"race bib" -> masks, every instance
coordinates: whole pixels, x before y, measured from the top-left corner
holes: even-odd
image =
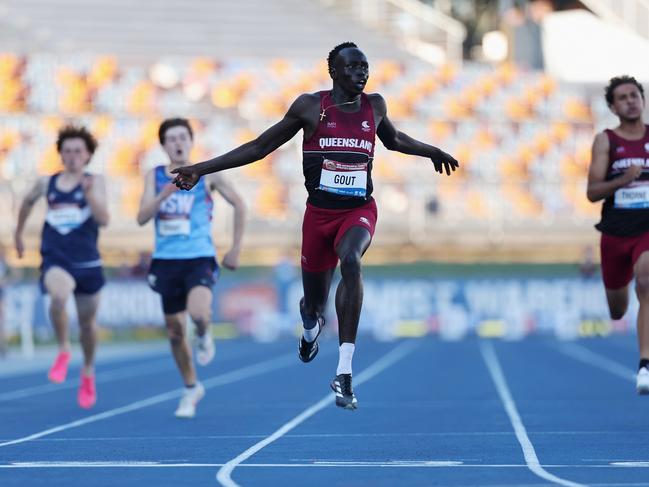
[[[365,197],[367,190],[367,171],[368,163],[360,163],[352,164],[342,163],[325,159],[323,162],[320,180],[319,189],[323,191],[346,196],[361,197]]]
[[[191,226],[190,216],[193,209],[196,195],[194,190],[194,193],[186,192],[177,192],[170,195],[161,202],[160,209],[158,215],[158,234],[165,237],[170,236],[190,236]]]
[[[64,205],[66,206],[53,207],[49,208],[46,215],[46,221],[60,233],[62,234],[66,234],[76,228],[80,227],[83,223],[90,215],[90,208],[88,207],[81,208],[76,205]]]
[[[161,236],[175,236],[180,235],[187,236],[190,234],[191,224],[190,220],[187,218],[175,218],[171,219],[163,219],[159,220],[158,231]]]
[[[649,185],[645,182],[640,182],[619,189],[615,192],[614,201],[614,207],[620,209],[640,209],[649,208]]]

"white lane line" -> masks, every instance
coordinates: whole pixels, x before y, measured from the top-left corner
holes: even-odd
[[[236,439],[256,439],[265,438],[268,434],[232,434],[230,435],[205,435],[183,436],[139,436],[133,437],[129,436],[117,437],[74,437],[37,439],[36,442],[98,442],[167,441],[194,441]],[[323,433],[301,434],[288,434],[283,437],[287,438],[373,438],[448,437],[478,436],[482,437],[497,436],[513,436],[514,432],[510,430],[505,432],[433,432],[411,433]],[[614,435],[620,435],[618,430],[589,431],[528,431],[535,435],[563,436]],[[646,432],[641,431],[625,432],[625,435],[639,435],[646,436]],[[0,438],[0,442],[10,440],[5,438]]]
[[[224,487],[240,487],[237,483],[232,480],[231,475],[234,469],[246,460],[267,446],[280,438],[335,400],[333,393],[330,393],[286,423],[269,436],[249,448],[236,457],[229,461],[217,472],[216,478]],[[400,344],[375,362],[358,375],[354,380],[354,385],[358,386],[364,382],[369,380],[413,351],[420,343],[419,341],[408,341]],[[344,413],[350,414],[350,412],[345,411]]]
[[[468,464],[458,461],[418,461],[410,463],[405,462],[333,462],[292,463],[260,464],[245,463],[237,466],[240,468],[429,468],[514,469],[528,469],[528,464]],[[0,469],[37,469],[60,468],[207,468],[222,467],[227,464],[219,463],[168,463],[140,461],[42,461],[40,462],[14,462],[6,464],[0,464]],[[643,468],[649,468],[649,462],[614,462],[610,464],[586,465],[582,464],[570,465],[566,464],[542,465],[545,468],[596,469]]]
[[[24,437],[0,443],[0,447],[23,443],[56,433],[89,424],[164,402],[180,396],[183,391],[177,389],[141,400],[132,403],[118,408],[113,409],[78,420],[67,423]],[[257,363],[215,376],[202,382],[206,390],[207,389],[228,384],[259,375],[296,363],[294,353],[288,353],[272,359]]]
[[[617,362],[606,357],[598,353],[594,352],[583,346],[573,343],[563,343],[556,349],[560,352],[572,358],[610,373],[621,378],[635,383],[635,379],[636,372],[629,368],[625,367]]]
[[[541,466],[533,445],[529,438],[525,427],[521,419],[505,378],[491,341],[480,341],[480,350],[496,388],[522,449],[527,466],[534,474],[550,482],[568,487],[583,487],[585,485],[560,478],[548,472]]]

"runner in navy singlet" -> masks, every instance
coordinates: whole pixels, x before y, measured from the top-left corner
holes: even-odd
[[[606,89],[606,100],[610,109],[620,119],[617,128],[604,130],[596,136],[593,145],[587,192],[588,199],[593,202],[603,200],[601,221],[595,226],[601,233],[601,260],[602,272],[611,318],[622,319],[628,307],[628,285],[635,276],[635,289],[640,305],[637,321],[637,325],[640,359],[636,384],[638,394],[649,394],[649,126],[645,125],[642,116],[645,103],[643,87],[633,77],[623,76],[611,79]]]
[[[102,265],[97,246],[99,227],[107,225],[109,217],[108,213],[105,182],[102,176],[89,174],[85,170],[97,146],[96,140],[86,129],[69,126],[59,132],[57,146],[64,168],[60,173],[40,178],[22,201],[15,233],[15,245],[19,258],[24,254],[23,231],[25,223],[36,201],[43,196],[47,199],[47,209],[41,242],[41,288],[51,297],[49,313],[58,339],[59,353],[48,375],[51,382],[60,383],[65,380],[70,356],[68,321],[65,305],[70,296],[74,294],[80,329],[80,339],[84,356],[78,400],[80,407],[91,408],[96,402],[94,367],[96,343],[96,315],[99,303],[100,291],[104,284]]]
[[[363,295],[361,272],[361,257],[370,245],[377,218],[377,209],[372,194],[373,185],[371,176],[376,135],[389,150],[430,158],[437,172],[451,174],[459,165],[452,156],[433,146],[420,142],[397,130],[387,116],[386,104],[380,94],[363,94],[369,74],[368,60],[354,43],[346,42],[335,47],[328,55],[328,69],[333,82],[332,90],[301,95],[295,100],[282,120],[268,129],[257,138],[223,155],[197,165],[176,169],[176,184],[183,189],[190,189],[206,174],[244,165],[262,159],[295,136],[299,130],[303,130],[303,169],[308,197],[303,223],[302,270],[304,297],[299,303],[304,328],[299,343],[299,358],[305,362],[311,361],[318,352],[317,338],[324,324],[323,313],[334,271],[340,259],[342,278],[336,292],[336,308],[339,325],[339,359],[336,375],[331,385],[336,394],[336,404],[347,409],[356,409],[357,401],[352,388],[352,362]]]

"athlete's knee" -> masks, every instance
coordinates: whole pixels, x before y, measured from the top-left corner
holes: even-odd
[[[172,324],[168,323],[166,328],[167,330],[167,336],[169,340],[172,345],[176,345],[182,343],[185,338],[184,327],[180,324],[174,323]]]
[[[211,316],[211,309],[205,307],[203,303],[195,303],[189,302],[187,307],[187,311],[191,319],[195,323],[199,326],[203,326],[209,323]]]
[[[192,320],[199,330],[201,330],[205,329],[209,326],[211,319],[210,321],[210,316],[205,314],[196,314],[194,315],[190,313],[190,316]]]
[[[66,307],[67,301],[67,296],[60,294],[55,294],[50,296],[51,300],[50,301],[50,307],[51,311],[58,312],[64,311]]]
[[[637,296],[639,301],[649,301],[649,273],[642,273],[637,275],[635,281],[635,288]]]
[[[609,310],[610,318],[613,320],[618,320],[622,319],[626,312],[627,306],[623,305],[609,306]]]
[[[614,320],[618,320],[622,318],[625,314],[627,310],[628,306],[628,296],[625,292],[625,294],[609,295],[607,296],[608,300],[608,304],[610,317]]]
[[[344,278],[354,278],[360,276],[361,272],[361,256],[360,252],[350,252],[341,257],[341,273]]]
[[[79,328],[81,333],[87,333],[92,332],[95,330],[96,326],[96,322],[93,315],[92,316],[88,317],[79,318]]]

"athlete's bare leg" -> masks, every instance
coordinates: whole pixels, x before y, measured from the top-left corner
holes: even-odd
[[[197,379],[195,369],[192,360],[192,353],[186,339],[185,326],[186,320],[185,311],[172,314],[165,314],[165,322],[173,356],[176,362],[184,382],[185,386],[192,386],[196,384]]]
[[[43,279],[46,290],[51,299],[49,310],[50,317],[54,328],[60,352],[67,352],[70,350],[69,327],[69,319],[66,310],[66,304],[69,298],[72,294],[76,285],[72,276],[61,267],[54,266],[48,269],[45,274]]]
[[[314,319],[323,314],[325,309],[332,279],[335,268],[319,272],[310,272],[302,269],[302,279],[304,294],[304,311],[307,317]]]
[[[618,320],[623,317],[627,310],[629,302],[629,294],[628,285],[621,288],[615,289],[610,289],[606,288],[606,295],[611,319]]]
[[[211,322],[212,310],[212,289],[203,285],[199,285],[192,288],[188,294],[187,303],[187,308],[190,315],[196,326],[196,358],[198,363],[203,366],[208,365],[213,359],[215,355],[215,350],[214,343],[209,328]]]
[[[100,293],[98,292],[92,295],[84,294],[79,294],[75,295],[76,306],[78,315],[80,331],[80,340],[84,356],[83,374],[89,376],[94,375],[94,367],[97,336],[97,327],[96,316],[100,301]]]
[[[339,343],[355,343],[363,298],[363,286],[361,268],[361,258],[369,246],[371,239],[369,231],[363,227],[354,226],[347,231],[340,241],[336,249],[341,265],[341,273],[342,277],[336,292],[336,308],[339,325]]]
[[[639,303],[639,309],[637,323],[637,329],[640,357],[649,359],[649,250],[641,254],[634,267],[635,283],[635,288]]]
[[[8,350],[8,339],[6,330],[5,311],[4,297],[0,296],[0,358],[4,357]]]
[[[188,294],[187,303],[187,309],[190,316],[196,325],[198,335],[203,337],[211,321],[212,311],[212,290],[205,286],[200,285],[192,288]]]

